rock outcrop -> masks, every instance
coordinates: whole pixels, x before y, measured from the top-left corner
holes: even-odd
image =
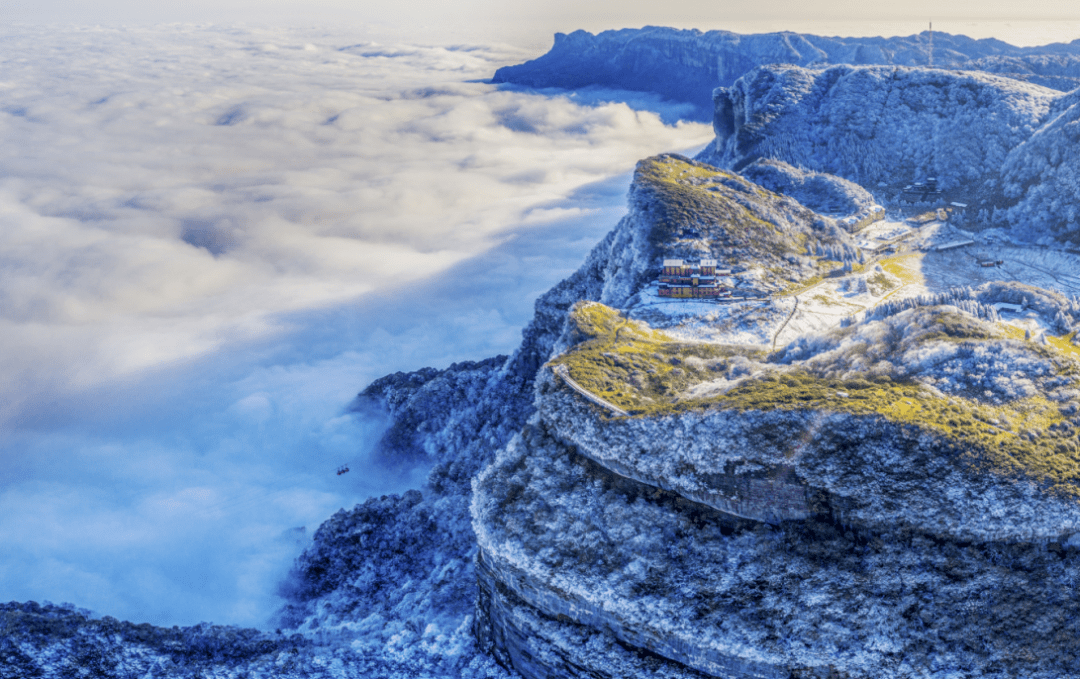
[[[1077,657],[1078,605],[1069,586],[1080,574],[1080,551],[1062,543],[954,542],[917,530],[854,531],[820,517],[778,525],[735,523],[725,515],[652,486],[619,478],[566,445],[537,417],[477,481],[473,509],[481,551],[480,639],[502,644],[503,657],[528,654],[533,667],[514,664],[528,676],[609,677],[610,658],[594,656],[587,645],[571,658],[548,666],[530,638],[505,634],[527,616],[575,632],[582,626],[604,631],[619,642],[624,663],[646,653],[668,660],[667,672],[675,676],[678,666],[719,677],[916,677],[936,674],[989,677],[1072,677]]]
[[[991,285],[884,304],[855,323],[801,338],[772,353],[757,347],[675,339],[596,301],[571,305],[549,362],[539,369],[531,419],[473,482],[472,519],[478,543],[476,636],[482,648],[527,677],[707,676],[770,677],[1072,676],[1080,653],[1080,603],[1067,593],[1080,573],[1080,367],[1072,352],[1021,339],[999,321],[991,304],[1016,299],[1048,327],[1064,333],[1076,322],[1077,303],[1059,294],[1013,283]],[[666,156],[641,163],[634,190],[634,212],[617,230],[648,229],[636,237],[622,232],[623,243],[652,246],[650,259],[681,245],[680,232],[660,227],[683,194],[647,191],[657,164],[683,162],[677,175],[696,189],[699,165]],[[630,414],[622,418],[584,398],[555,376],[556,365],[591,393]],[[748,235],[747,257],[768,256],[770,235]],[[732,226],[710,230],[703,241],[722,250]],[[626,307],[637,303],[629,288],[621,288]],[[722,174],[724,186],[745,186]]]

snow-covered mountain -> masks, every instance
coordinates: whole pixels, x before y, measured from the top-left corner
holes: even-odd
[[[728,171],[673,154],[639,162],[630,194],[630,211],[573,275],[537,300],[535,317],[515,355],[384,377],[358,395],[356,410],[384,409],[392,423],[378,446],[387,459],[426,457],[435,465],[423,489],[368,500],[325,521],[282,588],[288,603],[273,634],[208,626],[169,630],[93,618],[71,608],[12,603],[0,610],[0,623],[19,632],[0,636],[0,666],[12,676],[51,675],[82,666],[112,676],[508,677],[516,673],[529,677],[920,677],[931,671],[993,677],[1063,677],[1080,653],[1077,600],[1064,593],[1080,577],[1079,360],[1061,337],[1032,341],[998,318],[995,303],[1025,308],[1047,334],[1072,332],[1080,321],[1080,301],[1013,281],[914,297],[888,257],[873,264],[835,220]],[[721,304],[657,298],[654,278],[664,258],[713,258],[739,263],[730,283],[746,300]],[[876,301],[859,320],[825,313],[826,328],[772,348],[799,308],[833,288]],[[760,173],[778,182],[818,186],[807,195],[861,207],[860,193],[845,182],[766,163]],[[570,388],[552,367],[630,413],[616,418]],[[959,265],[945,253],[921,256],[924,276]]]
[[[61,674],[91,658],[110,677],[173,676],[188,658],[194,676],[437,677],[897,677],[954,676],[1055,678],[1075,676],[1080,649],[1080,602],[1071,593],[1080,575],[1080,281],[1080,257],[1023,243],[1043,233],[1069,236],[1074,157],[1077,98],[999,75],[892,66],[814,67],[761,65],[715,94],[717,140],[696,161],[668,153],[638,163],[625,216],[571,276],[543,295],[514,355],[383,377],[362,391],[353,407],[384,410],[392,422],[376,452],[389,460],[427,458],[434,466],[423,488],[370,500],[327,519],[281,589],[287,600],[274,634],[205,626],[176,631],[92,619],[75,608],[13,604],[0,609],[0,653],[0,669],[12,676]],[[878,199],[900,203],[903,182],[934,172],[948,196],[967,196],[1017,237],[1006,245],[956,229],[960,214],[920,207],[854,234],[844,218],[865,213]],[[717,260],[728,298],[665,299],[656,278],[667,259]],[[956,54],[1015,56],[1004,43],[956,40]],[[785,35],[774,49],[823,49]]]
[[[824,69],[808,69],[795,66],[763,66],[750,71],[731,86],[714,91],[716,140],[700,156],[701,160],[737,171],[761,159],[781,161],[800,168],[837,175],[873,190],[887,205],[903,200],[903,186],[933,176],[944,193],[934,199],[944,206],[945,199],[971,206],[973,227],[1009,226],[1017,237],[1033,241],[1048,237],[1077,242],[1077,209],[1070,197],[1077,194],[1080,159],[1076,154],[1077,96],[985,73],[920,68],[836,66]]]
[[[595,86],[654,92],[670,99],[696,104],[700,120],[711,119],[710,93],[716,86],[727,86],[758,65],[787,64],[809,67],[835,64],[925,66],[930,64],[930,41],[928,33],[902,37],[837,38],[787,32],[746,35],[725,31],[706,32],[658,27],[605,31],[596,35],[583,31],[556,35],[551,51],[532,61],[499,69],[492,80],[534,87],[577,88]],[[1076,66],[1080,42],[1023,48],[994,39],[977,40],[945,33],[933,33],[933,66],[950,69],[986,70],[1068,92],[1080,85],[1080,71]]]
[[[1021,144],[1011,150],[1004,162],[1001,173],[1001,184],[1006,207],[999,219],[1033,239],[1052,238],[1080,245],[1080,215],[1076,200],[1080,192],[1080,91],[1056,99],[1046,122]]]
[[[1008,153],[1029,138],[1047,119],[1060,93],[993,75],[917,68],[837,66],[822,70],[788,66],[765,66],[750,71],[731,86],[714,91],[716,140],[701,158],[737,170],[759,158],[773,158],[801,167],[838,175],[868,187],[909,183],[915,179],[936,176],[942,188],[963,190],[964,194],[990,201],[995,181]]]
[[[483,646],[527,677],[917,677],[932,674],[989,677],[1062,677],[1074,671],[1080,608],[1058,584],[1080,577],[1080,478],[1076,461],[1080,431],[1080,361],[1068,342],[1024,339],[995,312],[1001,303],[1027,309],[1051,333],[1071,336],[1080,317],[1078,300],[1017,283],[992,283],[939,295],[906,298],[896,281],[873,295],[878,304],[846,326],[804,335],[782,348],[696,339],[656,330],[665,324],[683,334],[692,315],[721,336],[742,337],[730,321],[784,328],[791,319],[769,317],[782,295],[742,317],[739,307],[660,299],[643,283],[617,308],[587,301],[570,308],[553,359],[537,375],[533,417],[475,480],[471,512],[479,544],[477,634]],[[625,242],[668,244],[676,193],[656,192],[615,230],[646,230]],[[635,190],[655,182],[655,165],[675,166],[664,177],[690,191],[708,192],[707,167],[669,156],[639,163]],[[927,272],[961,266],[945,249],[940,255],[903,254]],[[796,305],[821,297],[829,285],[810,276],[793,282]],[[737,221],[715,223],[712,242],[745,231]],[[664,245],[651,249],[654,268],[665,254]],[[839,290],[860,275],[836,275]],[[895,289],[904,303],[884,302]]]
[[[648,27],[591,34],[583,31],[558,35],[551,51],[536,60],[498,70],[493,81],[540,87],[582,88],[594,85],[648,91],[696,104],[703,118],[712,118],[717,140],[698,159],[755,176],[749,165],[760,159],[781,161],[801,170],[839,176],[873,191],[877,200],[887,204],[910,198],[900,194],[907,184],[935,177],[949,201],[969,205],[968,222],[972,227],[1011,226],[1015,235],[1034,241],[1049,239],[1080,242],[1076,209],[1069,197],[1078,192],[1074,134],[1077,94],[1070,92],[1080,85],[1080,42],[1021,48],[996,40],[934,33],[933,68],[929,68],[929,35],[887,38],[830,38],[792,33],[748,35]]]

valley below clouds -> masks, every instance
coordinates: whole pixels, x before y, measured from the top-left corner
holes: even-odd
[[[71,601],[102,615],[168,626],[202,621],[262,626],[276,607],[275,588],[313,529],[340,507],[419,484],[425,469],[384,468],[364,454],[383,423],[344,413],[354,394],[382,374],[512,351],[537,295],[575,269],[596,240],[624,214],[625,193],[634,161],[658,152],[699,148],[712,137],[709,125],[678,122],[677,106],[636,96],[639,106],[608,102],[604,93],[527,92],[486,82],[496,68],[533,56],[509,45],[422,46],[369,39],[342,31],[181,26],[134,28],[8,26],[1,34],[0,142],[0,431],[0,600]],[[357,473],[337,477],[333,470],[345,462]]]

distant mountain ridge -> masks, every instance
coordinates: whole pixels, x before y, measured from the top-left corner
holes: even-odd
[[[552,50],[535,60],[498,69],[493,78],[494,83],[510,83],[534,87],[558,87],[572,89],[594,86],[653,92],[673,100],[690,102],[697,107],[697,120],[712,119],[711,91],[718,86],[727,86],[755,67],[768,64],[789,64],[806,67],[828,66],[832,64],[926,66],[930,63],[930,46],[927,32],[904,37],[826,37],[790,32],[744,35],[728,31],[701,31],[648,26],[643,28],[605,31],[595,35],[580,29],[569,34],[556,33]],[[1065,92],[1080,86],[1080,40],[1034,47],[1018,47],[993,38],[975,40],[966,36],[935,32],[933,36],[933,65],[938,68],[988,71]]]

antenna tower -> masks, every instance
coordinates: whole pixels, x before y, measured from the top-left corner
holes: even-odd
[[[929,24],[929,67],[933,68],[933,39],[932,20]]]

